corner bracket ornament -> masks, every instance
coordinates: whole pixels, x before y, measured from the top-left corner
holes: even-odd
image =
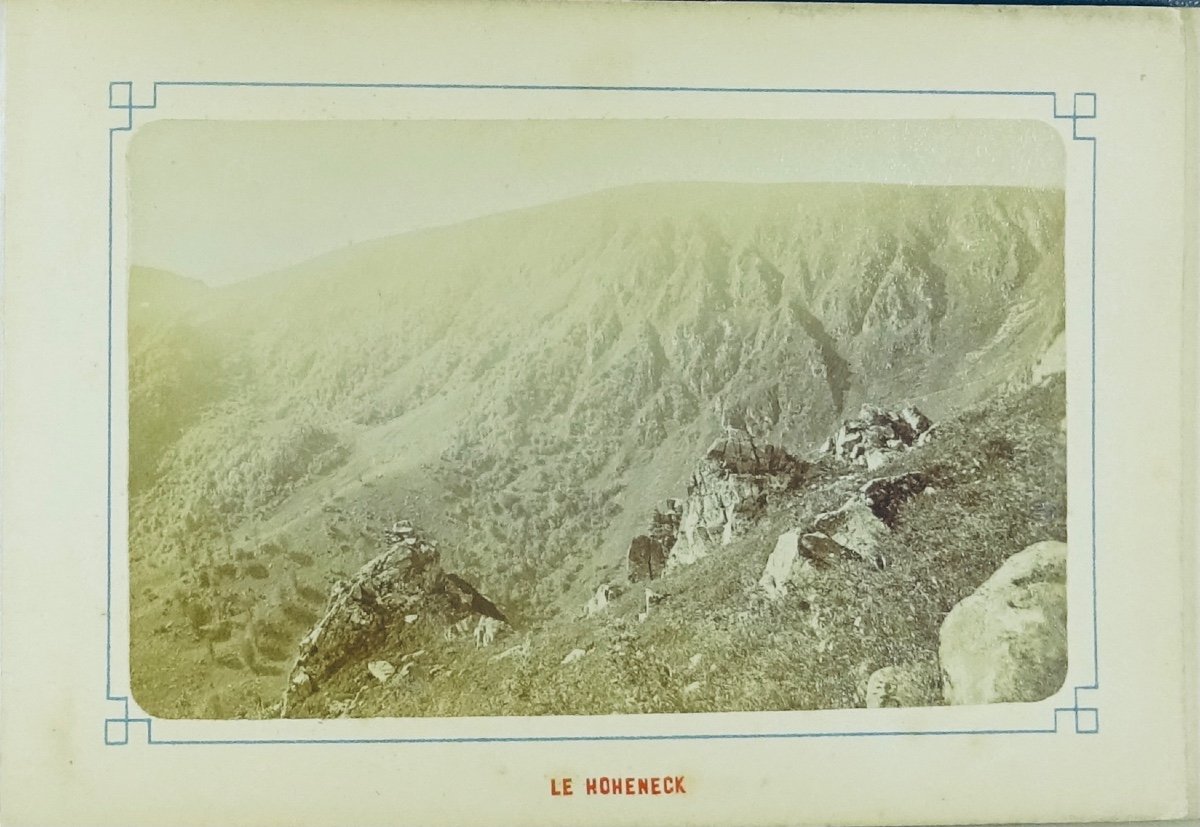
[[[1062,120],[1070,120],[1072,124],[1072,139],[1078,141],[1096,141],[1095,136],[1088,134],[1081,134],[1081,121],[1083,127],[1087,128],[1087,121],[1093,121],[1097,118],[1098,104],[1098,95],[1093,92],[1074,92],[1071,97],[1070,111],[1059,112],[1059,97],[1056,93],[1054,100],[1054,118]]]
[[[144,726],[145,742],[151,744],[151,719],[147,717],[132,717],[130,713],[130,701],[129,697],[113,696],[110,691],[106,700],[119,705],[118,713],[120,717],[109,717],[104,720],[104,743],[109,746],[123,746],[129,743],[131,729]]]
[[[1054,727],[1056,732],[1068,732],[1072,731],[1060,727],[1060,717],[1069,713],[1073,721],[1073,732],[1077,734],[1098,734],[1100,730],[1099,708],[1092,706],[1081,706],[1080,693],[1093,691],[1099,688],[1095,685],[1088,686],[1075,686],[1073,692],[1073,705],[1069,707],[1060,707],[1055,709]]]
[[[135,103],[134,85],[132,81],[110,81],[108,91],[108,109],[125,112],[125,125],[113,127],[110,132],[131,131],[133,126],[134,110],[145,109],[154,109],[157,105],[157,99],[158,83],[153,85],[150,103]]]

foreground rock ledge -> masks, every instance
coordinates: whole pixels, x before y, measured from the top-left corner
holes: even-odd
[[[1037,543],[1010,557],[979,589],[956,605],[946,617],[940,629],[939,654],[945,702],[956,705],[1040,701],[1059,691],[1065,681],[1067,666],[1066,543],[1048,541]]]
[[[478,619],[506,623],[502,611],[459,576],[442,570],[435,544],[421,536],[408,521],[397,522],[386,534],[390,548],[364,565],[351,579],[334,584],[325,614],[300,642],[297,659],[290,673],[281,710],[283,716],[315,691],[323,682],[347,664],[370,657],[391,630],[402,629],[418,616],[448,627]]]

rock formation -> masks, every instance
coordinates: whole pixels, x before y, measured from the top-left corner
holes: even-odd
[[[440,622],[450,627],[484,618],[506,623],[504,614],[465,580],[442,569],[435,544],[422,537],[407,520],[398,522],[384,532],[389,549],[364,565],[353,577],[334,585],[324,614],[300,642],[298,653],[284,693],[282,715],[313,692],[336,671],[356,661],[379,661],[371,656],[390,634],[401,634],[413,624],[406,619],[416,614],[427,622]]]
[[[860,487],[860,493],[850,497],[839,509],[816,515],[807,531],[793,530],[781,535],[764,569],[759,585],[768,599],[776,600],[786,596],[788,582],[807,579],[815,568],[825,567],[840,559],[853,559],[882,568],[888,564],[878,550],[879,542],[897,523],[902,506],[910,499],[926,490],[929,479],[919,472],[871,479]]]
[[[954,607],[940,626],[939,655],[945,701],[950,704],[976,704],[1039,701],[1058,691],[1065,680],[1067,666],[1066,543],[1046,541],[1035,544],[1009,558],[981,587]]]
[[[633,581],[656,578],[666,568],[692,563],[706,555],[713,546],[730,544],[739,525],[762,513],[770,494],[797,487],[809,465],[778,446],[757,443],[749,433],[730,427],[724,436],[715,441],[695,468],[683,499],[668,501],[666,510],[656,511],[650,533],[633,539],[628,554],[629,577]]]
[[[888,454],[923,444],[928,440],[934,427],[933,423],[915,407],[909,405],[898,412],[888,411],[870,404],[864,404],[857,417],[845,421],[836,434],[824,443],[822,451],[846,462],[863,465],[872,471],[886,463]]]

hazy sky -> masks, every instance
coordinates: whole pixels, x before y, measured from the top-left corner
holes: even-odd
[[[1055,131],[1033,121],[754,121],[611,120],[515,121],[371,121],[284,122],[156,121],[139,130],[129,151],[132,262],[220,284],[275,270],[349,244],[627,184],[662,181],[793,182],[842,181],[922,184],[973,184],[1062,187],[1064,174],[1063,146]]]

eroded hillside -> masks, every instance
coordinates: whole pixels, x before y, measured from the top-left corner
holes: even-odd
[[[515,626],[533,631],[576,611],[598,585],[623,571],[625,550],[664,499],[680,495],[696,461],[725,426],[801,455],[811,452],[862,404],[918,405],[936,421],[946,420],[1023,380],[1063,327],[1062,192],[1009,189],[860,186],[688,184],[634,187],[347,248],[289,270],[216,290],[135,269],[131,289],[131,534],[134,693],[151,713],[165,715],[262,715],[277,700],[300,638],[321,615],[331,585],[379,553],[379,536],[397,519],[410,519],[438,539],[445,562],[502,607]]]

